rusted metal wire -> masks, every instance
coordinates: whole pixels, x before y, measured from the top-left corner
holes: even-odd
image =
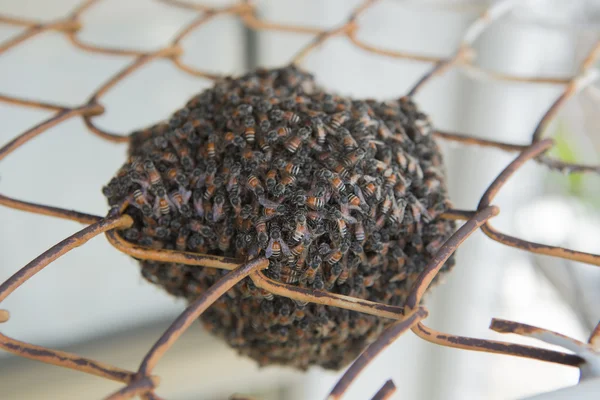
[[[531,252],[600,265],[600,256],[526,241],[498,232],[488,223],[500,210],[492,202],[499,190],[526,161],[533,159],[550,168],[572,173],[600,173],[600,166],[583,165],[550,158],[544,154],[552,145],[552,140],[542,138],[546,127],[566,101],[597,79],[600,73],[592,68],[600,57],[600,42],[595,45],[583,61],[576,76],[564,77],[515,76],[484,69],[474,64],[475,54],[472,44],[497,19],[519,5],[513,0],[499,1],[479,15],[467,30],[460,45],[451,57],[411,53],[395,49],[383,49],[360,38],[361,16],[369,9],[377,6],[378,0],[364,0],[341,25],[328,29],[291,25],[260,19],[256,3],[248,0],[221,8],[178,0],[158,0],[164,4],[197,14],[195,18],[181,29],[166,47],[149,51],[98,46],[82,41],[78,35],[82,28],[82,16],[103,0],[86,0],[64,18],[53,21],[37,21],[0,15],[0,24],[24,27],[23,32],[0,44],[0,55],[49,31],[62,33],[76,49],[94,54],[135,57],[126,67],[108,79],[80,105],[72,106],[0,94],[0,102],[18,106],[55,112],[53,116],[21,134],[0,149],[0,161],[24,144],[66,120],[81,116],[89,131],[103,139],[117,143],[129,143],[129,135],[106,131],[95,124],[94,119],[106,111],[101,102],[105,94],[144,65],[159,59],[170,60],[176,68],[189,75],[214,81],[221,76],[181,62],[183,53],[182,40],[219,15],[233,15],[249,29],[312,35],[313,39],[292,58],[291,63],[300,63],[316,49],[334,37],[345,38],[356,47],[372,55],[434,64],[431,69],[412,87],[407,96],[413,96],[435,77],[455,67],[474,78],[542,84],[563,85],[564,90],[537,125],[529,144],[514,144],[481,139],[467,135],[440,131],[433,133],[440,139],[471,145],[492,147],[519,154],[494,181],[483,195],[476,210],[449,210],[442,214],[442,218],[466,221],[442,246],[411,288],[411,293],[404,309],[346,296],[284,284],[267,278],[260,270],[268,267],[267,259],[258,259],[245,264],[243,260],[171,250],[158,250],[135,245],[124,240],[118,231],[131,226],[132,220],[117,207],[104,217],[23,201],[0,194],[0,205],[24,211],[76,221],[88,226],[44,252],[0,285],[0,302],[39,271],[70,250],[103,232],[116,249],[139,259],[178,263],[203,268],[219,268],[231,271],[188,307],[172,324],[144,357],[137,372],[128,371],[79,356],[25,343],[0,334],[0,348],[20,356],[122,382],[127,385],[106,398],[124,399],[140,396],[145,399],[160,399],[155,392],[160,380],[151,374],[156,363],[190,325],[222,294],[247,275],[259,289],[296,300],[338,307],[396,320],[352,365],[331,392],[330,399],[339,399],[364,368],[395,339],[409,329],[423,339],[444,346],[516,356],[580,367],[585,363],[585,357],[528,346],[452,335],[432,330],[421,322],[427,315],[426,309],[419,305],[423,294],[446,260],[470,234],[479,229],[497,242]],[[500,332],[532,334],[543,330],[508,321],[493,320],[491,328]],[[372,399],[387,399],[397,389],[389,379]],[[600,349],[600,322],[589,338],[589,347]],[[9,311],[0,309],[0,324],[10,319]],[[543,331],[556,339],[561,336]],[[567,342],[573,339],[561,337]]]

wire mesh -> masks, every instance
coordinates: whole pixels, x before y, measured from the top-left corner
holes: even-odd
[[[85,14],[103,0],[90,0],[82,3],[64,18],[48,22],[0,15],[0,23],[25,28],[23,32],[0,44],[1,54],[49,31],[61,32],[78,50],[103,55],[135,57],[129,65],[108,79],[80,105],[72,106],[0,94],[0,101],[15,105],[54,112],[53,116],[24,132],[0,149],[0,160],[51,128],[73,118],[82,118],[90,132],[110,142],[129,143],[129,135],[104,130],[96,125],[94,118],[107,112],[101,101],[108,92],[146,64],[162,59],[171,61],[176,68],[199,79],[217,81],[221,76],[184,63],[182,40],[217,16],[227,15],[235,17],[251,30],[311,35],[313,39],[289,61],[298,66],[312,52],[333,38],[343,38],[366,52],[390,58],[410,60],[432,64],[430,71],[418,81],[405,96],[412,97],[432,79],[455,67],[478,79],[564,85],[563,92],[547,111],[532,134],[530,145],[521,145],[481,139],[456,133],[436,130],[433,134],[440,139],[471,145],[491,147],[519,154],[489,186],[475,210],[447,210],[441,218],[466,221],[442,246],[413,285],[406,304],[401,308],[327,292],[302,288],[268,279],[262,272],[270,264],[266,258],[258,258],[245,263],[233,259],[172,250],[155,250],[133,245],[124,240],[118,232],[132,225],[131,217],[122,213],[127,203],[113,209],[104,217],[23,201],[0,194],[0,204],[16,209],[80,222],[88,226],[49,249],[17,272],[0,286],[0,302],[38,272],[72,249],[103,233],[116,249],[139,259],[178,263],[207,268],[218,268],[232,270],[185,309],[148,352],[137,371],[129,371],[79,356],[26,343],[0,334],[0,347],[16,355],[125,383],[124,387],[106,398],[123,399],[139,396],[146,399],[157,399],[158,377],[152,374],[155,365],[190,325],[220,296],[245,277],[250,277],[256,286],[274,294],[296,300],[338,307],[396,321],[356,359],[331,392],[329,399],[340,399],[369,362],[399,336],[410,330],[422,339],[444,346],[524,357],[576,367],[588,372],[600,345],[600,323],[593,331],[587,344],[576,341],[545,330],[510,321],[492,320],[492,330],[542,337],[574,351],[574,354],[509,343],[457,336],[435,331],[422,324],[429,312],[419,304],[422,296],[448,258],[478,228],[498,243],[531,252],[600,266],[600,255],[587,253],[526,241],[499,231],[488,222],[500,212],[493,200],[506,182],[527,161],[534,160],[552,169],[570,173],[600,173],[600,166],[575,164],[546,156],[554,141],[542,138],[548,124],[567,100],[594,82],[600,76],[594,65],[600,57],[600,42],[593,47],[574,76],[515,76],[481,68],[474,63],[473,43],[496,20],[520,5],[514,0],[498,1],[488,8],[470,25],[453,55],[447,58],[387,49],[362,41],[358,35],[361,15],[378,4],[377,0],[366,0],[356,7],[343,23],[330,29],[280,23],[259,18],[258,5],[251,1],[242,1],[222,8],[177,0],[159,0],[164,4],[194,13],[195,18],[181,29],[166,47],[147,52],[132,49],[101,47],[87,43],[79,37]],[[394,382],[388,381],[373,398],[386,399],[395,391]],[[0,322],[9,321],[8,310],[0,310]]]

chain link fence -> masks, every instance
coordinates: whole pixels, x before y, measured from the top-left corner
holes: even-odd
[[[475,79],[541,84],[563,85],[564,90],[544,115],[531,135],[531,144],[523,145],[482,139],[457,133],[437,130],[432,133],[436,139],[457,142],[467,146],[491,147],[516,154],[515,158],[489,186],[474,210],[449,209],[439,217],[465,223],[443,244],[414,283],[404,307],[396,307],[323,291],[304,288],[269,279],[262,271],[270,265],[266,258],[260,257],[245,263],[222,257],[172,250],[159,250],[132,245],[119,234],[134,223],[123,211],[128,204],[123,203],[104,217],[19,200],[0,193],[0,204],[16,209],[80,222],[89,226],[49,249],[17,272],[0,286],[0,302],[5,299],[20,286],[59,257],[103,233],[117,250],[138,259],[232,270],[188,306],[147,353],[137,371],[130,371],[79,356],[30,344],[0,334],[0,345],[4,350],[23,357],[121,382],[125,387],[106,398],[123,399],[139,396],[146,399],[158,399],[159,378],[153,374],[154,367],[168,350],[199,316],[229,289],[248,276],[258,289],[298,301],[337,307],[395,321],[355,360],[331,392],[329,399],[340,399],[370,361],[397,338],[410,330],[422,339],[444,346],[524,357],[581,368],[583,378],[598,376],[598,351],[600,344],[600,323],[585,344],[544,329],[510,321],[493,319],[490,328],[501,333],[514,333],[538,338],[563,347],[574,353],[569,353],[516,344],[451,335],[433,330],[423,323],[429,312],[420,304],[422,296],[446,261],[472,233],[479,229],[496,242],[533,253],[600,266],[600,255],[527,241],[504,233],[493,227],[489,221],[500,212],[493,202],[501,188],[526,162],[533,160],[554,170],[576,174],[600,172],[600,166],[580,164],[557,159],[546,154],[554,142],[544,137],[547,126],[567,100],[585,89],[598,92],[592,85],[599,75],[594,67],[600,57],[600,42],[593,47],[574,76],[516,76],[482,68],[475,63],[474,42],[498,19],[522,5],[518,0],[498,1],[484,10],[465,32],[461,43],[451,57],[440,57],[383,48],[360,38],[361,16],[381,3],[373,0],[361,2],[342,23],[330,29],[280,23],[260,18],[260,5],[249,0],[220,7],[175,0],[161,0],[164,4],[191,13],[195,18],[180,30],[166,47],[147,52],[124,48],[101,47],[87,43],[80,38],[84,16],[102,0],[90,0],[79,5],[67,16],[50,22],[0,16],[0,23],[24,28],[23,32],[0,44],[0,54],[26,43],[37,36],[52,31],[62,33],[76,49],[101,56],[134,57],[131,63],[108,79],[81,104],[73,106],[0,94],[0,101],[18,106],[54,112],[53,116],[22,133],[0,149],[0,160],[51,128],[71,119],[81,118],[91,133],[109,142],[129,143],[130,135],[105,130],[96,124],[96,117],[110,111],[103,106],[103,97],[146,64],[165,59],[185,73],[202,80],[219,81],[224,77],[213,71],[204,71],[183,61],[185,50],[181,41],[220,15],[235,17],[250,31],[268,31],[311,36],[312,40],[289,60],[290,64],[301,65],[307,56],[334,38],[343,39],[365,52],[384,57],[409,60],[431,64],[431,70],[417,81],[405,96],[411,99],[433,79],[452,69],[460,69]],[[396,389],[391,379],[377,393],[373,399],[388,399]],[[9,311],[1,309],[0,322],[9,321]],[[458,3],[450,7],[465,7]]]

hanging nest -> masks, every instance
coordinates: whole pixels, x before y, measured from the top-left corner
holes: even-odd
[[[311,75],[293,67],[270,70],[262,69],[235,79],[225,78],[193,98],[167,122],[132,134],[128,161],[103,190],[111,207],[129,199],[130,205],[124,210],[136,223],[123,233],[126,241],[157,249],[173,249],[245,259],[267,256],[271,264],[265,273],[269,278],[286,283],[398,306],[403,305],[412,283],[454,228],[453,222],[438,218],[449,206],[440,151],[432,138],[430,121],[408,97],[392,101],[358,100],[331,94],[318,87]],[[313,364],[332,369],[344,368],[392,321],[334,307],[298,302],[260,290],[247,277],[209,308],[201,318],[207,329],[261,364],[282,364],[304,369]],[[228,271],[140,260],[143,277],[174,295],[193,301]],[[449,270],[455,262],[452,256],[441,271]]]

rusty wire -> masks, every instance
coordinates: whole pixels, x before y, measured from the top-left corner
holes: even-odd
[[[207,268],[218,268],[232,270],[188,307],[172,324],[144,357],[137,372],[128,371],[79,356],[22,342],[0,334],[0,348],[20,356],[122,382],[125,386],[106,398],[115,400],[140,396],[145,399],[160,399],[155,390],[159,384],[159,378],[150,374],[162,356],[194,321],[222,294],[246,276],[250,277],[257,287],[274,294],[298,300],[334,306],[396,320],[356,360],[332,390],[329,399],[340,399],[365,366],[394,340],[409,329],[423,339],[444,346],[516,356],[581,367],[586,361],[585,356],[502,342],[458,336],[435,331],[422,324],[428,313],[420,304],[422,296],[445,261],[478,228],[497,242],[531,252],[578,261],[600,266],[600,256],[527,241],[504,234],[491,226],[489,220],[498,214],[499,208],[491,203],[499,190],[526,161],[533,159],[549,168],[574,173],[600,173],[600,166],[569,163],[544,155],[553,144],[552,140],[543,138],[545,129],[564,103],[599,77],[593,66],[600,57],[600,42],[596,44],[582,63],[577,76],[565,77],[514,76],[483,69],[474,64],[473,43],[494,21],[517,6],[517,2],[510,0],[499,1],[482,13],[466,31],[458,48],[451,57],[447,58],[381,48],[359,38],[360,17],[368,9],[376,6],[378,0],[364,0],[349,16],[344,23],[330,29],[283,24],[258,18],[257,4],[249,0],[219,8],[178,0],[157,0],[163,3],[196,14],[196,18],[181,28],[167,47],[148,52],[131,49],[101,47],[82,41],[77,34],[83,29],[82,16],[102,0],[86,0],[64,18],[53,21],[37,21],[0,15],[0,24],[26,28],[23,32],[0,44],[0,54],[46,32],[55,31],[64,34],[71,44],[82,51],[106,55],[135,57],[130,64],[107,80],[81,105],[69,106],[0,94],[0,102],[36,109],[54,111],[53,116],[18,136],[0,149],[0,161],[15,150],[52,127],[72,118],[81,117],[90,131],[101,138],[115,143],[128,143],[129,135],[110,132],[96,126],[93,118],[107,112],[101,101],[106,93],[144,65],[158,59],[169,59],[176,68],[190,75],[216,81],[220,76],[212,72],[200,70],[181,61],[184,51],[180,44],[185,37],[215,17],[222,15],[236,16],[249,29],[312,35],[314,39],[291,59],[291,63],[299,64],[313,51],[333,37],[343,37],[365,52],[379,56],[434,64],[429,72],[416,83],[406,96],[413,96],[434,77],[454,68],[459,68],[475,79],[482,79],[563,85],[565,89],[539,122],[528,146],[481,139],[466,135],[440,131],[433,132],[440,139],[520,153],[491,184],[482,197],[476,210],[448,210],[441,218],[466,221],[443,245],[414,283],[404,309],[341,295],[302,288],[271,280],[260,272],[269,265],[264,258],[245,263],[229,258],[170,250],[154,250],[126,242],[117,232],[131,225],[131,218],[121,213],[125,206],[113,209],[104,217],[19,200],[0,194],[0,204],[14,209],[76,221],[88,226],[44,252],[0,285],[0,302],[39,271],[61,256],[95,236],[105,233],[108,240],[117,250],[140,259],[177,263]],[[540,334],[556,338],[558,334],[515,322],[493,320],[491,330],[531,335]],[[388,399],[397,388],[389,379],[372,399]],[[600,322],[589,338],[586,349],[598,349],[600,341]],[[9,311],[0,309],[0,323],[9,321]]]

